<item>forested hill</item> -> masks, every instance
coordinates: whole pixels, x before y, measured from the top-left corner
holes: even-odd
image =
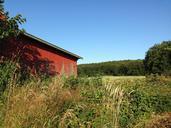
[[[144,75],[145,73],[144,67],[143,60],[123,60],[121,61],[112,61],[99,63],[83,64],[78,65],[78,72],[79,76],[90,76],[105,75],[122,76],[130,76]]]

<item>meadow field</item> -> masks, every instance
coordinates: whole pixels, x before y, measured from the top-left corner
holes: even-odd
[[[147,78],[143,76],[128,76],[126,77],[100,76],[98,77],[79,77],[77,78],[73,77],[65,78],[67,77],[47,79],[41,80],[42,79],[33,78],[22,83],[17,83],[16,78],[11,78],[8,83],[8,87],[5,92],[1,94],[0,103],[0,127],[5,128],[170,128],[171,126],[171,79],[164,77],[154,77],[152,76]]]

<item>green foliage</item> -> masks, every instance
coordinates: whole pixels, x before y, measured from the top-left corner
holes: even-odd
[[[24,86],[24,84],[32,80],[34,80],[34,77],[29,74],[29,73],[22,70],[17,62],[17,58],[15,61],[11,60],[0,59],[0,95],[5,91],[12,82],[16,82],[16,84],[20,84],[20,86]],[[39,77],[39,79],[44,81],[45,83],[45,80],[48,80],[48,78],[45,79],[44,77]],[[35,79],[37,79],[36,77]],[[50,79],[49,80],[50,82]]]
[[[78,72],[79,76],[92,76],[105,75],[122,76],[126,76],[130,75],[131,76],[144,75],[144,65],[142,60],[126,60],[124,61],[115,61],[99,63],[91,64],[86,64],[78,65]]]
[[[64,81],[64,87],[72,89],[76,89],[78,87],[79,83],[79,79],[74,76],[70,76],[67,78],[64,77],[63,79]]]
[[[4,7],[3,6],[4,0],[0,0],[0,12],[3,12],[4,11]]]
[[[10,79],[11,80],[15,73],[16,69],[16,64],[10,61],[5,61],[2,63],[0,63],[0,93],[4,92],[4,91],[9,83]]]
[[[84,123],[84,126],[85,128],[90,127],[94,128],[101,127],[105,127],[107,125],[112,126],[110,125],[109,124],[110,120],[109,119],[110,112],[108,111],[104,104],[104,97],[105,95],[104,88],[102,85],[102,78],[100,77],[93,77],[91,78],[80,78],[79,88],[80,92],[81,99],[79,103],[76,106],[75,112],[77,116],[80,120],[83,125]]]
[[[171,105],[171,101],[170,100],[171,96],[167,96],[157,95],[151,96],[142,91],[142,92],[138,91],[133,92],[129,97],[128,102],[129,100],[129,105],[127,102],[124,104],[123,104],[121,112],[120,123],[123,128],[125,127],[129,127],[131,128],[139,122],[141,122],[143,118],[144,119],[148,119],[152,113],[156,113],[169,112],[170,110]]]
[[[109,86],[110,84],[115,87],[119,85],[123,87],[124,89],[124,96],[123,101],[121,105],[120,115],[119,117],[120,123],[120,127],[123,128],[129,128],[136,127],[141,128],[145,127],[146,122],[151,118],[151,115],[154,115],[171,111],[171,93],[170,95],[171,87],[171,79],[163,76],[157,76],[157,81],[149,80],[154,78],[146,78],[120,77],[114,78],[116,77],[105,77],[105,83],[107,82]]]
[[[147,51],[146,56],[144,62],[145,66],[145,70],[147,74],[152,74],[150,73],[157,74],[161,75],[162,74],[167,75],[171,75],[171,49],[170,51],[171,47],[171,41],[165,41],[160,44],[157,44],[152,47]]]
[[[22,32],[24,32],[24,30],[20,30],[19,28],[19,24],[22,24],[27,20],[23,18],[22,17],[20,14],[15,16],[16,17],[11,17],[10,19],[9,14],[9,13],[4,11],[3,5],[4,1],[1,0],[0,3],[0,13],[1,17],[3,14],[4,18],[5,19],[0,19],[0,41],[4,39],[17,36]]]
[[[152,83],[148,81],[148,83],[141,81],[143,82],[139,83],[137,82],[132,85],[128,87],[126,87],[126,93],[122,107],[121,113],[120,120],[121,127],[125,128],[126,127],[131,128],[136,125],[140,125],[140,128],[143,127],[145,127],[146,120],[148,120],[152,114],[162,113],[171,111],[171,97],[170,93],[166,91],[163,94],[163,84],[161,84],[161,82],[157,81],[159,82]],[[165,89],[170,90],[170,85],[165,85]],[[153,84],[153,86],[150,85]]]

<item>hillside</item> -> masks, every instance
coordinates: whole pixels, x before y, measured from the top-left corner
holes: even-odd
[[[122,60],[120,61],[112,61],[97,63],[86,64],[82,64],[78,65],[78,72],[79,76],[88,76],[105,75],[122,76],[137,76],[143,75],[145,74],[143,60]]]

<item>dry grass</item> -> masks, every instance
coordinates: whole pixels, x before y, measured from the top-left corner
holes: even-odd
[[[7,106],[6,114],[5,118],[5,122],[4,126],[7,128],[14,128],[21,127],[25,128],[26,127],[41,128],[52,127],[53,125],[57,125],[57,121],[60,117],[59,118],[60,113],[64,111],[63,108],[65,105],[75,101],[79,100],[79,95],[76,90],[74,93],[69,90],[62,88],[63,84],[62,81],[54,79],[53,82],[51,82],[49,86],[41,86],[41,82],[33,83],[31,83],[22,87],[14,87],[13,92],[10,96]]]
[[[68,128],[68,126],[76,127],[83,128],[84,128],[84,124],[83,126],[80,122],[82,122],[80,120],[75,114],[73,109],[68,109],[63,115],[59,122],[59,128]]]
[[[164,113],[161,115],[154,115],[151,120],[149,120],[146,126],[146,128],[171,128],[171,113]]]
[[[105,85],[105,88],[109,95],[108,102],[108,103],[107,107],[111,110],[113,114],[111,115],[113,115],[112,118],[113,118],[112,125],[113,128],[117,128],[121,127],[119,125],[119,119],[120,109],[124,96],[124,91],[121,86],[117,85],[119,86],[115,86],[111,83],[105,82],[104,87]]]

